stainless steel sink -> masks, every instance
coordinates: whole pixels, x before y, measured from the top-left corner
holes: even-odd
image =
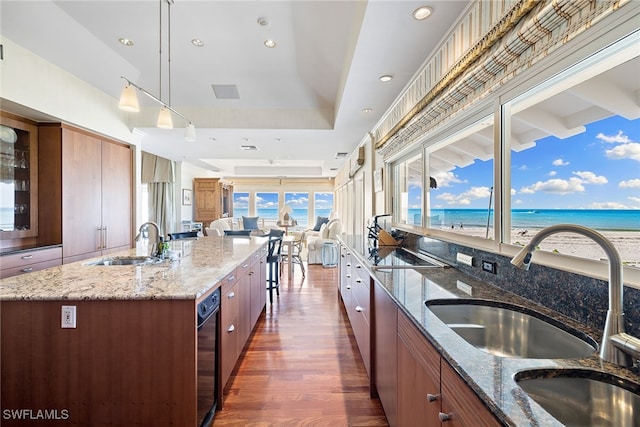
[[[519,307],[489,301],[475,300],[435,300],[426,302],[427,308],[455,332],[470,344],[481,350],[496,356],[514,358],[560,359],[588,357],[597,351],[597,344],[592,339],[576,330],[570,329],[541,314]]]
[[[134,257],[115,257],[103,258],[102,260],[91,262],[86,263],[86,265],[99,266],[118,266],[141,265],[156,264],[162,262],[162,260],[158,258],[151,257],[145,256],[138,256]]]
[[[515,377],[518,384],[527,394],[533,400],[556,419],[567,426],[631,427],[640,425],[640,384],[635,384],[612,375],[588,370],[532,370],[517,373]]]

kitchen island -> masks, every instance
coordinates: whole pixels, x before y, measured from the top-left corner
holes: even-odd
[[[256,260],[263,258],[266,238],[243,238],[205,237],[197,240],[176,241],[185,256],[178,260],[148,265],[111,266],[95,265],[101,258],[68,264],[0,281],[1,387],[2,426],[25,425],[25,420],[44,420],[47,426],[154,425],[196,426],[198,422],[196,414],[197,354],[196,304],[223,284],[241,280],[242,269],[265,267]],[[75,306],[76,328],[62,328],[62,306]],[[148,248],[141,247],[114,254],[110,257],[147,256]],[[264,308],[265,296],[259,294],[253,307],[261,312]],[[257,281],[261,293],[265,295],[264,282]],[[253,324],[242,327],[249,332]]]

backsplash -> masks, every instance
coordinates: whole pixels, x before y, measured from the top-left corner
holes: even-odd
[[[408,233],[403,242],[403,246],[428,252],[456,266],[457,269],[468,275],[516,294],[599,330],[603,330],[608,307],[608,281],[601,280],[532,263],[529,271],[522,271],[510,264],[510,258],[461,245]],[[625,286],[623,294],[626,332],[640,339],[640,290]],[[472,256],[474,260],[474,267],[456,263],[456,255],[459,252]],[[479,264],[482,261],[496,262],[497,275],[482,270]]]

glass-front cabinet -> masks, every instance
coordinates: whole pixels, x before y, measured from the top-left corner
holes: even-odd
[[[5,113],[0,113],[0,240],[5,241],[2,246],[11,246],[6,241],[31,237],[37,236],[37,129],[36,123],[27,122]]]

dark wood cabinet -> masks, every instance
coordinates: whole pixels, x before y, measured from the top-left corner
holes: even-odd
[[[398,339],[397,335],[398,319],[398,309],[396,304],[377,281],[373,281],[373,309],[374,315],[372,355],[375,388],[382,404],[390,426],[396,426],[398,422],[397,394],[398,390]]]
[[[40,201],[48,215],[40,214],[39,219],[41,227],[47,230],[49,243],[60,243],[59,238],[63,244],[63,263],[72,262],[121,250],[131,247],[133,229],[132,222],[132,169],[133,154],[129,146],[69,126],[57,124],[40,125],[40,144],[43,156],[40,166],[42,173],[41,187],[43,192],[49,192],[54,195]]]
[[[239,356],[239,351],[240,345],[238,324],[240,305],[238,291],[238,282],[235,271],[223,279],[221,292],[222,296],[221,301],[221,342],[220,347],[221,369],[221,383],[224,387],[227,383]]]

